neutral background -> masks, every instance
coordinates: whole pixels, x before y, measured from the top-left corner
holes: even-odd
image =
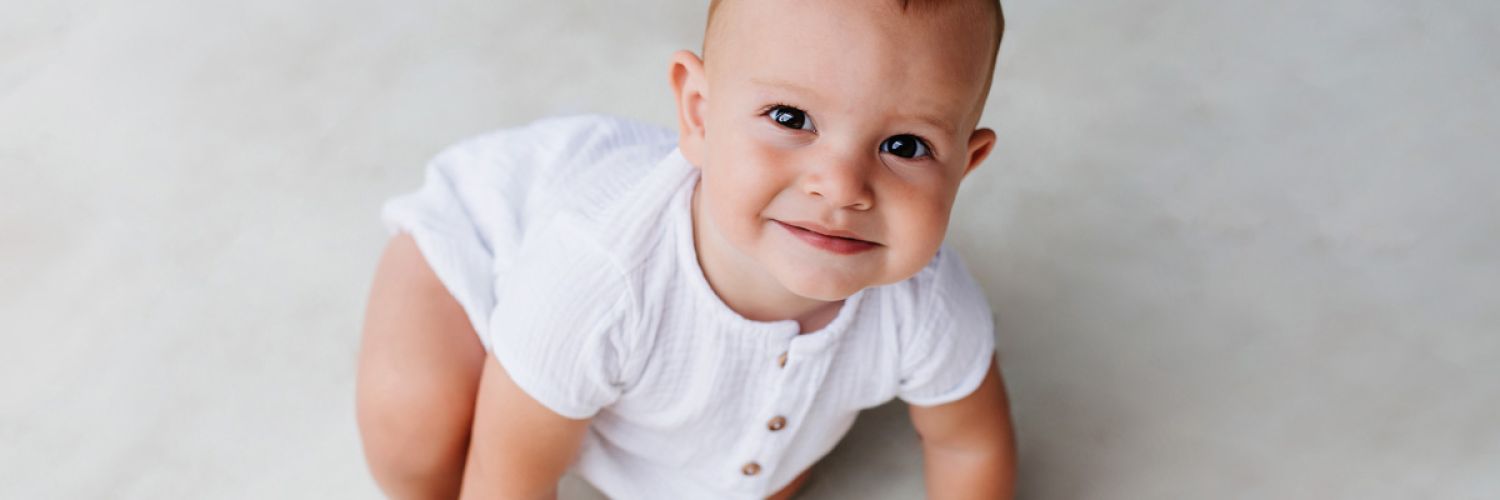
[[[996,85],[983,122],[999,132],[1000,149],[963,187],[950,235],[992,298],[1020,443],[1023,499],[1500,498],[1500,80],[1500,3],[1489,1],[1305,1],[1013,0]],[[443,146],[476,133],[559,113],[601,112],[672,124],[665,63],[672,49],[698,47],[706,2],[494,1],[0,0],[0,498],[374,498],[379,495],[365,471],[353,418],[353,372],[363,301],[384,234],[376,215],[382,199],[417,187],[423,162]],[[870,411],[840,449],[822,463],[807,498],[915,498],[921,493],[920,457],[902,406]],[[596,498],[586,485],[570,478],[565,498]]]

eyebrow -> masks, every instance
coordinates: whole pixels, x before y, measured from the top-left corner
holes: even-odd
[[[819,92],[812,88],[788,81],[753,77],[748,80],[754,84],[781,88],[809,96],[818,96]],[[956,135],[957,131],[948,123],[931,116],[923,115],[913,115],[906,118],[924,123],[950,136]]]
[[[933,127],[949,136],[953,136],[956,135],[956,130],[949,124],[947,122],[923,115],[916,115],[911,117],[911,119],[925,123],[930,126]]]
[[[752,77],[749,82],[760,85],[784,88],[799,93],[810,95],[816,95],[819,93],[811,88],[788,81],[767,79]]]

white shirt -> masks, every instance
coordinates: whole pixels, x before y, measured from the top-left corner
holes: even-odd
[[[429,163],[423,188],[387,202],[382,214],[389,230],[411,233],[429,264],[463,307],[486,347],[526,393],[561,416],[593,419],[574,470],[611,498],[762,498],[779,490],[833,448],[861,411],[898,397],[913,405],[937,405],[971,394],[987,372],[994,349],[993,322],[987,301],[955,252],[945,244],[926,267],[905,281],[862,290],[847,298],[834,320],[820,330],[802,335],[796,320],[762,322],[744,318],[725,305],[709,287],[697,262],[689,206],[698,173],[675,149],[676,135],[664,129],[614,118],[586,116],[542,120],[526,126],[487,133],[446,148]]]

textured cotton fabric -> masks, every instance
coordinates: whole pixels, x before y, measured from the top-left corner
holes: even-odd
[[[710,288],[699,267],[693,241],[690,204],[698,173],[675,149],[676,136],[668,130],[610,117],[586,116],[542,120],[526,126],[492,132],[449,146],[431,161],[421,190],[388,201],[382,213],[389,231],[411,233],[431,268],[466,311],[484,346],[527,394],[563,417],[593,419],[574,470],[613,499],[762,498],[778,490],[832,449],[861,411],[898,397],[913,405],[937,405],[970,395],[986,374],[995,348],[989,304],[955,252],[945,244],[924,270],[902,282],[865,289],[847,298],[833,321],[818,331],[801,334],[796,320],[762,322],[746,319],[727,307]]]

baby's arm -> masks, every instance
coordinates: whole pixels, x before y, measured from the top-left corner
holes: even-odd
[[[577,455],[590,421],[564,418],[545,407],[520,389],[493,356],[487,356],[481,378],[469,451],[462,484],[461,499],[554,499],[559,480]]]
[[[997,365],[998,359],[992,358],[988,375],[974,392],[960,400],[934,406],[910,405],[910,417],[921,439],[928,498],[937,500],[956,499],[1012,499],[1015,493],[1016,455],[1007,396]]]

